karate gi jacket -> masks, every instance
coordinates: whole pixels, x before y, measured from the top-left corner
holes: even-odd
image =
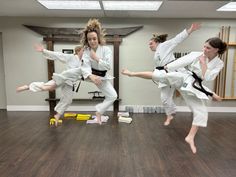
[[[50,60],[56,60],[66,64],[67,69],[69,69],[81,67],[82,62],[79,58],[78,55],[70,54],[63,54],[65,53],[51,51],[44,49],[42,53],[44,57]]]
[[[203,52],[191,52],[191,53],[182,57],[178,59],[174,62],[167,64],[168,71],[175,71],[176,69],[185,67],[186,68],[186,72],[182,74],[184,74],[183,83],[180,89],[183,91],[189,92],[191,94],[195,94],[198,98],[203,99],[208,99],[208,98],[205,93],[202,92],[196,89],[192,86],[192,84],[195,80],[192,75],[192,72],[195,72],[199,78],[200,77],[203,81],[213,81],[219,73],[224,66],[224,64],[222,60],[217,56],[210,61],[209,60],[208,58],[206,61],[207,65],[207,69],[204,76],[203,77],[202,72],[199,58],[202,54],[203,56]],[[169,82],[175,82],[175,79],[172,80],[171,78],[172,77],[168,78]],[[207,87],[203,87],[208,91],[210,91]],[[177,74],[179,73],[177,72],[173,72]]]
[[[83,58],[84,64],[82,68],[81,68],[83,76],[86,80],[88,77],[88,76],[92,74],[92,69],[90,68],[93,68],[100,71],[107,71],[111,70],[112,66],[112,52],[108,46],[106,46],[98,45],[96,52],[97,57],[100,59],[99,62],[95,61],[96,60],[91,59],[90,54],[90,49],[88,48],[85,49],[83,55],[82,60]],[[102,80],[114,79],[112,78],[115,78],[107,73],[106,73],[105,77],[101,77]]]
[[[182,42],[189,36],[186,29],[180,33],[178,34],[173,38],[162,43],[159,43],[157,47],[154,55],[154,59],[155,67],[162,66],[164,66],[169,63],[175,60],[175,58],[173,54],[173,51],[176,46]],[[159,88],[166,86],[166,84],[160,83],[159,84]]]

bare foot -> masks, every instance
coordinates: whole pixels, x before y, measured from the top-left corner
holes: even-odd
[[[189,144],[191,149],[194,154],[197,152],[196,145],[195,147],[194,140],[193,139],[187,136],[185,139],[185,141]]]
[[[173,116],[167,116],[165,123],[164,121],[164,126],[168,126],[173,118]]]
[[[96,115],[97,123],[101,125],[102,123],[101,118],[101,114],[97,112],[96,111]]]
[[[27,85],[22,85],[24,86],[17,87],[16,91],[19,92],[26,91],[24,90],[29,90],[29,86]]]
[[[55,116],[54,114],[55,121],[55,125],[57,128],[60,117],[56,114]]]
[[[122,69],[121,73],[124,75],[131,76],[132,76],[132,72],[127,69]]]

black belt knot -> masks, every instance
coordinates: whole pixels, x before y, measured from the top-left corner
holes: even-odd
[[[195,80],[192,84],[193,87],[198,90],[204,93],[208,96],[213,96],[213,93],[206,91],[204,87],[202,85],[202,79],[198,77],[196,73],[192,72],[192,76],[193,76]],[[198,83],[199,85],[199,87],[195,84]]]
[[[163,67],[165,66],[159,66],[155,68],[158,70],[165,70],[167,74],[169,72]]]
[[[107,70],[99,70],[92,68],[92,74],[103,77],[105,77]]]
[[[76,88],[76,84],[73,84],[72,91],[74,92],[78,92],[81,84],[81,80]]]

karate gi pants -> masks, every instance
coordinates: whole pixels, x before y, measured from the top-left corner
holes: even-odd
[[[173,100],[173,96],[175,92],[175,88],[170,86],[164,86],[166,87],[162,87],[161,90],[161,100],[165,110],[166,115],[171,115],[176,113],[176,106]]]
[[[54,109],[55,111],[61,115],[66,111],[71,104],[74,96],[75,92],[73,92],[72,88],[73,88],[72,86],[65,83],[61,85],[61,96],[60,100]],[[41,82],[32,82],[29,86],[29,90],[34,91],[32,92],[37,92],[44,91],[40,88],[44,85],[50,85],[52,81],[48,81],[47,83]]]
[[[97,86],[99,90],[100,90],[105,97],[104,101],[101,103],[97,104],[95,108],[98,113],[103,114],[113,103],[117,98],[117,94],[114,88],[110,82],[109,80],[103,80],[101,84],[102,85]]]

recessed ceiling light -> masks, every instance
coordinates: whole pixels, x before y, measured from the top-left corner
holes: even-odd
[[[125,10],[148,11],[157,11],[161,5],[162,3],[162,1],[102,1],[104,8],[104,10]]]
[[[99,1],[85,1],[67,0],[36,0],[44,6],[49,9],[59,9],[82,10],[99,10],[101,9]]]
[[[231,2],[223,6],[216,10],[219,11],[236,11],[236,2]]]

